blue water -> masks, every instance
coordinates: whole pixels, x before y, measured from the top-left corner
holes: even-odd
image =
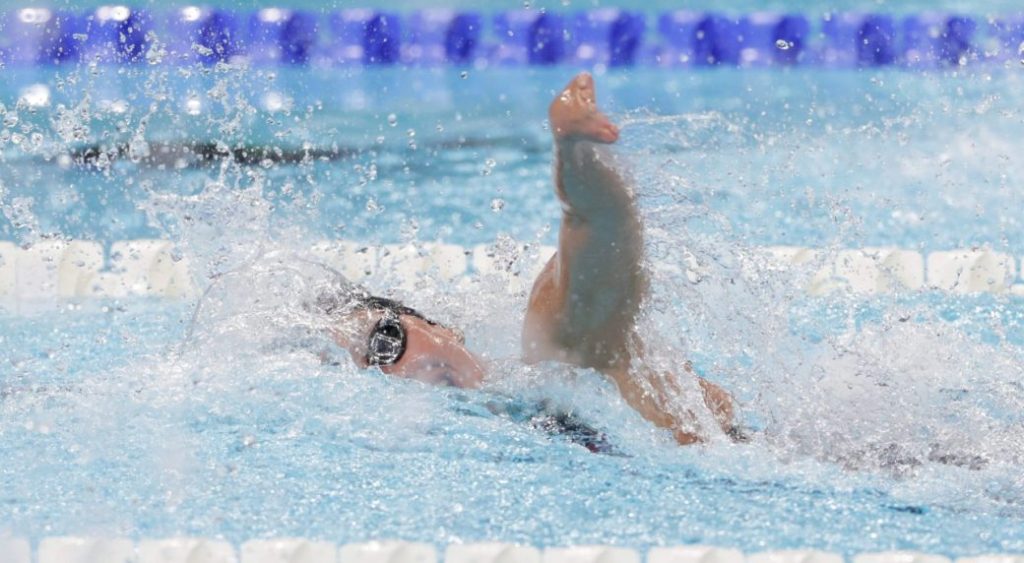
[[[160,192],[194,193],[216,172],[216,166],[190,167],[169,173],[177,159],[155,155],[153,164],[135,164],[126,156],[98,166],[53,166],[63,153],[102,143],[109,151],[130,144],[140,119],[147,118],[145,138],[152,143],[220,142],[229,147],[269,144],[300,153],[304,147],[337,152],[337,160],[257,169],[264,189],[283,215],[297,196],[317,192],[315,227],[324,238],[349,237],[384,242],[401,241],[403,226],[415,222],[420,240],[442,239],[463,244],[486,243],[502,232],[524,240],[557,221],[557,206],[547,194],[549,149],[543,122],[550,93],[571,75],[572,69],[530,69],[471,71],[462,79],[460,70],[307,71],[291,69],[197,72],[184,78],[171,71],[164,87],[167,97],[151,112],[145,85],[166,73],[99,67],[96,76],[80,70],[63,93],[53,88],[51,108],[38,112],[18,111],[19,124],[7,130],[29,139],[38,134],[39,147],[27,151],[6,141],[0,178],[11,197],[32,197],[41,231],[102,240],[155,236],[162,232],[133,203],[143,185]],[[836,241],[839,228],[844,245],[900,245],[932,250],[984,244],[1013,253],[1024,241],[1024,228],[1015,210],[1022,169],[1013,156],[1021,126],[1020,73],[1015,69],[919,74],[900,71],[737,71],[722,69],[710,72],[621,71],[601,77],[603,99],[621,118],[637,108],[659,115],[685,115],[699,120],[683,133],[639,125],[634,131],[683,166],[711,209],[727,217],[736,234],[751,244],[825,245]],[[87,91],[90,98],[83,141],[64,141],[53,122],[54,107],[79,105]],[[0,97],[11,108],[20,90],[32,83],[48,84],[67,73],[36,70],[13,72]],[[240,94],[248,107],[241,109],[208,96],[217,84],[231,85],[231,100]],[[8,239],[24,237],[8,217],[0,219],[0,236]],[[289,112],[266,112],[267,96],[289,100]],[[201,100],[203,111],[194,117],[182,110],[190,95]],[[126,113],[103,111],[102,100],[127,102]],[[32,191],[38,183],[57,187],[44,198]],[[500,214],[489,211],[496,197],[507,202]],[[547,231],[543,242],[553,243],[554,231]]]
[[[758,550],[809,546],[843,552],[912,549],[955,555],[1024,551],[1022,323],[1020,298],[993,296],[806,297],[785,273],[744,278],[750,247],[769,244],[846,247],[893,245],[928,251],[982,244],[1014,254],[1024,243],[1018,192],[1023,172],[1016,149],[1024,129],[1018,68],[926,73],[898,71],[622,71],[598,76],[599,96],[624,127],[620,151],[633,163],[652,248],[670,264],[688,249],[708,267],[706,283],[693,284],[660,269],[653,277],[656,301],[642,319],[659,362],[691,357],[699,371],[735,392],[754,441],[680,448],[622,404],[609,384],[593,373],[551,365],[528,368],[516,359],[524,298],[486,279],[455,289],[430,279],[409,303],[461,327],[491,367],[488,385],[480,392],[440,390],[320,362],[316,354],[295,345],[312,274],[291,258],[251,260],[258,245],[298,252],[318,238],[349,238],[373,243],[440,240],[462,244],[554,243],[559,209],[551,194],[549,143],[543,120],[550,96],[571,76],[571,69],[322,71],[316,70],[98,69],[6,70],[0,94],[9,122],[0,133],[0,239],[170,237],[194,262],[200,277],[248,264],[215,284],[204,304],[136,300],[39,305],[39,311],[0,315],[0,530],[33,538],[59,534],[204,535],[239,541],[262,536],[306,536],[344,542],[386,537],[433,542],[496,540],[550,545],[606,543],[639,547],[696,542]],[[623,455],[599,455],[488,406],[526,407],[546,398],[607,434]],[[188,154],[132,159],[129,153],[185,143],[327,151],[328,159],[294,163],[197,162]],[[15,100],[32,83],[50,87],[51,103],[34,111]],[[127,156],[73,163],[84,147],[121,145]]]
[[[238,542],[255,537],[300,535],[344,542],[390,537],[431,542],[498,540],[550,545],[605,543],[638,547],[697,542],[756,550],[804,546],[851,553],[881,549],[917,549],[953,555],[1022,550],[1019,461],[996,460],[979,472],[925,461],[924,465],[851,468],[802,456],[759,438],[752,444],[678,448],[624,407],[598,377],[581,373],[574,384],[560,382],[567,369],[517,378],[499,363],[495,386],[524,403],[549,396],[607,434],[624,455],[598,455],[514,419],[488,413],[485,404],[510,400],[492,390],[469,393],[440,390],[347,369],[324,367],[313,356],[238,349],[230,339],[212,356],[178,357],[185,307],[136,303],[121,308],[91,304],[77,310],[1,319],[7,372],[0,404],[4,531],[33,537],[79,533],[158,537],[183,534],[223,537]],[[983,325],[992,302],[966,300],[942,305]],[[1024,326],[1017,311],[1006,321],[1019,343]],[[959,396],[934,407],[968,409],[969,400]],[[1020,413],[1005,412],[1018,428]]]

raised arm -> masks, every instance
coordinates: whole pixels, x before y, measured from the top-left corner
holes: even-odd
[[[523,328],[524,359],[529,362],[555,360],[598,370],[614,380],[625,400],[643,416],[659,426],[671,429],[679,443],[688,444],[699,440],[689,413],[674,413],[669,403],[679,388],[675,376],[655,378],[633,366],[642,344],[636,333],[636,317],[647,288],[642,262],[643,254],[642,228],[631,184],[607,146],[618,139],[618,129],[597,109],[593,79],[588,73],[580,73],[557,95],[548,112],[555,146],[554,172],[555,190],[564,208],[557,251],[534,283]],[[707,402],[724,426],[732,416],[728,395],[701,380]]]
[[[618,130],[595,106],[593,78],[584,73],[573,79],[551,104],[550,119],[555,148],[554,173],[555,189],[563,208],[558,251],[535,282],[524,329],[525,357],[534,361],[553,359],[602,370],[629,365],[628,349],[635,317],[646,287],[642,267],[642,243],[640,223],[631,191],[606,145],[618,139]]]

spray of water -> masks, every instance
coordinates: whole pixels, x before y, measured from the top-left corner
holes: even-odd
[[[898,122],[833,131],[830,142],[790,129],[776,135],[719,114],[656,116],[641,112],[624,115],[621,154],[630,162],[643,218],[651,293],[638,323],[655,373],[680,375],[685,364],[733,392],[753,442],[738,446],[716,431],[694,381],[685,378],[671,408],[692,413],[709,444],[685,452],[623,405],[613,387],[598,374],[558,365],[526,366],[518,359],[520,330],[529,282],[510,287],[504,275],[477,275],[453,282],[429,272],[410,282],[383,268],[360,282],[371,292],[394,297],[466,333],[468,343],[489,365],[488,385],[480,392],[441,390],[359,369],[330,339],[331,323],[310,306],[325,289],[352,288],[308,249],[322,235],[307,226],[324,222],[318,203],[332,180],[309,158],[279,167],[273,146],[307,142],[310,115],[282,103],[260,124],[252,103],[232,84],[238,68],[188,69],[209,82],[208,88],[173,93],[167,74],[152,71],[144,85],[154,103],[129,110],[95,101],[102,88],[87,76],[68,76],[67,85],[86,81],[85,94],[51,111],[49,122],[19,129],[19,150],[32,157],[86,168],[118,183],[128,203],[144,212],[148,228],[175,242],[176,253],[189,262],[201,295],[181,312],[182,333],[119,366],[96,368],[72,384],[39,388],[4,403],[5,416],[52,428],[56,412],[80,422],[61,431],[83,462],[120,450],[136,454],[154,474],[144,495],[171,511],[199,499],[222,504],[206,513],[212,527],[231,507],[203,488],[230,479],[252,479],[243,461],[262,444],[296,444],[306,458],[285,460],[312,473],[312,484],[339,478],[308,444],[346,449],[355,465],[377,452],[500,461],[595,463],[530,423],[544,401],[607,434],[626,456],[703,469],[710,474],[840,486],[835,471],[903,499],[962,507],[980,505],[1020,513],[1024,398],[1021,349],[1004,338],[987,340],[945,319],[925,297],[880,297],[866,307],[861,298],[841,292],[819,300],[802,291],[816,268],[862,236],[854,188],[833,196],[806,195],[806,208],[825,209],[832,237],[819,243],[827,251],[804,269],[781,269],[762,253],[745,227],[716,209],[721,199],[743,197],[755,207],[778,198],[771,178],[789,174],[803,181],[828,176],[843,142],[866,136],[899,145],[914,123]],[[393,119],[381,118],[372,140],[345,165],[357,168],[358,181],[340,187],[366,197],[365,207],[336,211],[339,233],[353,214],[378,214],[402,196],[371,193],[381,174],[408,172],[407,154],[376,146]],[[14,163],[0,182],[0,209],[25,243],[60,232],[33,211],[34,198],[7,193],[12,180],[30,184],[26,165]],[[500,235],[489,248],[507,273],[525,273],[537,259],[542,233],[530,241]],[[169,122],[209,142],[210,163],[197,169],[189,151],[169,151],[150,132]],[[901,173],[913,179],[934,168],[931,156],[907,154]],[[272,149],[254,164],[240,158],[248,143],[267,136]],[[952,145],[949,160],[994,158],[966,142]],[[116,137],[95,151],[74,151],[98,129]],[[421,246],[414,218],[398,225],[403,244]],[[451,486],[428,484],[423,491],[436,506],[445,505]],[[385,485],[366,478],[351,485],[378,496]],[[0,112],[14,125],[29,108],[22,104]],[[943,181],[955,186],[970,169],[940,172]],[[229,429],[229,439],[210,440],[209,427]],[[181,116],[201,108],[212,113],[197,122]],[[992,133],[990,146],[1003,153],[1002,134]],[[249,529],[273,529],[268,523],[248,521]],[[483,162],[488,175],[497,165],[490,155]],[[408,150],[422,150],[428,141],[417,139]],[[757,169],[768,158],[774,165],[770,173]],[[119,169],[124,158],[138,167]],[[372,520],[358,520],[372,533]]]

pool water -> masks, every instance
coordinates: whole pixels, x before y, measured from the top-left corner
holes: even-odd
[[[6,141],[1,176],[9,208],[15,198],[31,198],[38,229],[32,232],[12,226],[13,208],[0,217],[0,237],[21,241],[48,233],[105,240],[162,235],[134,201],[144,190],[192,194],[219,175],[219,163],[195,157],[198,143],[215,152],[217,143],[241,154],[247,147],[273,146],[300,159],[305,150],[315,155],[296,166],[268,166],[272,161],[251,157],[247,173],[231,172],[235,187],[258,186],[282,214],[297,202],[318,212],[310,228],[323,237],[395,242],[416,229],[416,238],[470,244],[492,241],[500,231],[525,240],[556,221],[558,208],[548,192],[550,154],[544,120],[551,93],[571,76],[571,69],[495,69],[462,75],[461,70],[223,70],[150,72],[100,66],[95,77],[85,71],[15,70],[0,96],[12,101],[30,84],[64,83],[64,93],[53,87],[49,109],[7,109],[17,124],[4,129],[24,142]],[[1022,104],[1019,72],[990,68],[975,72],[911,73],[899,70],[827,71],[816,70],[679,72],[644,69],[611,73],[599,79],[603,100],[627,122],[624,142],[632,152],[659,150],[686,174],[688,184],[750,244],[828,245],[841,229],[844,246],[898,245],[932,250],[987,244],[1004,251],[1020,248],[1024,226],[1013,211],[1021,169],[1013,157]],[[647,124],[634,111],[685,117],[675,123]],[[31,190],[39,182],[54,187],[44,199]],[[144,143],[129,151],[143,121]],[[188,100],[200,100],[194,116],[187,108]],[[552,243],[556,234],[547,230],[543,241]]]
[[[357,370],[348,360],[323,364],[303,305],[324,275],[298,258],[316,239],[343,238],[375,243],[440,240],[463,245],[555,242],[559,208],[551,192],[546,105],[573,69],[409,70],[99,69],[7,70],[0,91],[8,121],[0,164],[0,238],[24,243],[55,236],[109,241],[140,237],[171,238],[194,265],[198,283],[210,289],[201,303],[137,299],[36,304],[34,311],[0,318],[0,532],[36,538],[63,534],[223,537],[235,542],[265,536],[304,536],[343,542],[390,538],[438,543],[492,540],[548,545],[603,543],[640,547],[699,542],[748,550],[812,547],[847,553],[903,548],[953,555],[1024,551],[1023,323],[1020,297],[936,294],[811,298],[798,289],[801,274],[776,271],[752,258],[755,246],[786,244],[820,247],[900,246],[925,251],[986,245],[1013,255],[1024,241],[1018,191],[1024,169],[1015,149],[1024,131],[1020,73],[1004,68],[919,73],[890,70],[669,72],[644,68],[598,75],[599,96],[624,128],[620,151],[633,165],[651,260],[654,293],[641,321],[655,361],[669,366],[691,357],[697,370],[736,393],[752,442],[736,445],[718,436],[702,447],[680,448],[623,404],[610,384],[591,372],[554,365],[525,366],[516,358],[525,297],[482,275],[457,286],[426,277],[420,292],[397,291],[411,304],[460,327],[491,367],[487,387],[473,392],[438,389]],[[617,452],[597,455],[514,414],[544,399],[606,434]],[[267,146],[320,156],[292,162],[196,157],[202,144],[220,152]],[[50,88],[50,104],[34,108],[14,102],[33,83]],[[697,284],[672,268],[689,254],[704,266]],[[676,407],[696,404],[692,388]]]

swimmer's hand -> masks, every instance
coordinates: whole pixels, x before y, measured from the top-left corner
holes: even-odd
[[[597,108],[593,77],[589,73],[583,72],[575,77],[553,101],[549,109],[549,119],[555,141],[564,141],[583,140],[604,143],[613,143],[619,138],[619,129]]]

